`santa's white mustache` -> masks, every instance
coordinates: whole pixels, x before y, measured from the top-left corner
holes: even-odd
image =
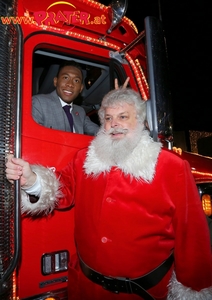
[[[105,133],[110,134],[127,134],[128,133],[128,129],[118,128],[112,128]]]

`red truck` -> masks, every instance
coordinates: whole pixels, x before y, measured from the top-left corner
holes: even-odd
[[[55,211],[49,216],[35,217],[20,214],[20,184],[18,180],[14,185],[10,185],[5,176],[5,159],[8,153],[12,153],[17,157],[22,157],[30,162],[60,169],[64,167],[78,150],[89,145],[93,137],[86,135],[66,132],[45,127],[35,122],[32,116],[32,96],[39,93],[50,93],[53,89],[53,80],[61,63],[67,60],[75,60],[82,66],[85,81],[85,87],[78,102],[85,110],[87,115],[98,124],[97,112],[103,96],[114,87],[114,79],[117,78],[120,86],[124,83],[126,78],[130,76],[130,86],[141,94],[142,99],[147,101],[147,116],[150,132],[154,140],[160,140],[172,152],[174,143],[173,136],[171,104],[171,97],[168,80],[167,63],[167,56],[162,23],[154,17],[146,17],[144,21],[145,30],[139,34],[134,23],[126,17],[127,0],[112,1],[109,6],[90,0],[72,0],[71,2],[46,0],[41,1],[29,0],[0,0],[0,37],[1,41],[0,52],[0,148],[1,154],[0,173],[0,299],[67,299],[67,285],[72,283],[67,281],[67,267],[70,256],[75,252],[73,233],[73,210]],[[212,189],[212,158],[177,150],[177,154],[189,161],[206,215],[210,217],[212,213],[211,203]]]

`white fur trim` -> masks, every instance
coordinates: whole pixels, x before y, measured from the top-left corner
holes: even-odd
[[[32,170],[40,177],[41,191],[40,196],[37,202],[33,203],[30,202],[30,198],[28,194],[23,190],[22,191],[22,198],[21,209],[22,213],[33,215],[45,214],[46,215],[52,212],[57,204],[58,200],[62,195],[59,189],[60,189],[60,185],[59,181],[54,173],[52,169],[44,168],[46,167],[36,165],[32,165]]]
[[[173,271],[173,274],[168,286],[168,295],[167,300],[211,300],[212,298],[212,286],[208,288],[203,289],[198,292],[199,291],[192,290],[192,289],[181,284],[181,283],[177,281],[175,273]]]
[[[155,172],[155,168],[158,156],[161,150],[162,145],[158,142],[154,142],[152,138],[149,135],[149,131],[148,133],[145,129],[142,133],[140,142],[138,144],[135,148],[132,153],[123,163],[116,166],[123,171],[126,175],[130,175],[138,180],[143,180],[147,182],[151,182],[153,180]],[[103,172],[109,172],[114,163],[101,160],[98,156],[95,150],[95,139],[90,145],[88,150],[86,159],[84,165],[86,175],[97,176]]]

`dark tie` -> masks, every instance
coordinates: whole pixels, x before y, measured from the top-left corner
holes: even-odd
[[[73,131],[73,117],[71,113],[70,112],[70,107],[71,109],[70,105],[67,105],[63,106],[63,108],[66,114],[70,125],[71,131],[72,133]]]

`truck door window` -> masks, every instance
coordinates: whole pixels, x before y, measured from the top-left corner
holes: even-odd
[[[83,74],[83,83],[84,87],[82,91],[78,97],[74,100],[74,104],[81,106],[84,110],[86,114],[91,120],[93,122],[99,125],[97,114],[99,108],[103,97],[110,89],[109,70],[109,66],[101,64],[94,62],[88,61],[78,58],[52,52],[44,50],[36,50],[33,56],[33,73],[32,92],[32,96],[43,94],[48,94],[54,91],[55,87],[53,81],[57,74],[59,66],[62,62],[69,60],[73,60],[77,62],[80,66],[82,70]]]

